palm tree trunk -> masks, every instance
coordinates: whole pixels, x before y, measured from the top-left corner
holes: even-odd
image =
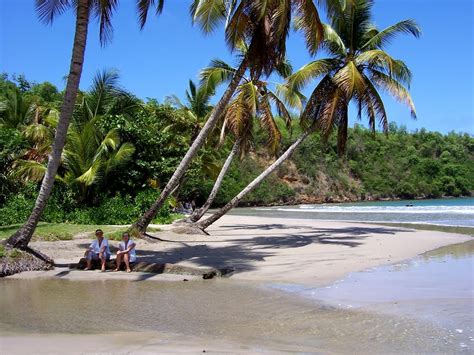
[[[61,109],[60,116],[54,140],[52,151],[48,161],[47,170],[42,182],[41,187],[32,212],[27,221],[20,229],[7,240],[7,245],[18,248],[26,248],[41,217],[52,190],[58,168],[61,160],[61,156],[66,140],[67,132],[74,108],[83,66],[90,12],[89,9],[89,0],[79,0],[77,5],[76,24],[72,55],[64,98]]]
[[[204,205],[200,208],[195,210],[193,214],[190,216],[189,221],[192,222],[197,222],[208,210],[212,204],[219,190],[225,176],[235,156],[238,152],[240,148],[241,138],[238,138],[235,142],[232,149],[227,158],[217,178],[209,196],[207,200]]]
[[[259,186],[262,181],[269,175],[279,167],[285,160],[289,158],[296,149],[304,140],[311,132],[311,130],[307,130],[273,163],[263,172],[257,177],[249,184],[237,195],[228,203],[211,216],[197,224],[200,229],[204,230],[224,215],[233,208],[237,206],[240,201],[249,193]]]
[[[213,110],[209,118],[192,144],[173,175],[165,187],[162,191],[160,196],[146,212],[132,225],[131,230],[141,233],[145,232],[148,226],[159,210],[163,205],[170,193],[177,184],[180,179],[186,171],[190,163],[204,143],[206,138],[215,126],[218,120],[222,115],[228,103],[240,82],[248,66],[248,59],[245,57],[242,61],[238,69],[235,73],[228,87],[219,101]]]

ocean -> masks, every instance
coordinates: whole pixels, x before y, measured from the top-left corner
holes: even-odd
[[[254,215],[268,217],[276,217],[335,220],[340,221],[369,222],[396,223],[429,224],[434,225],[468,227],[474,227],[474,197],[441,199],[419,200],[380,201],[372,202],[340,203],[287,206],[244,208],[235,209],[230,213],[238,215]]]

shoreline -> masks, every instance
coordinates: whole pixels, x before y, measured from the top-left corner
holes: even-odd
[[[460,243],[471,240],[471,236],[466,235],[414,229],[412,226],[401,226],[320,220],[262,217],[230,215],[224,217],[209,229],[210,236],[192,235],[179,235],[170,231],[171,225],[160,226],[161,231],[152,233],[166,242],[156,242],[137,240],[137,256],[144,261],[155,261],[199,268],[234,268],[235,272],[229,279],[253,281],[296,283],[315,286],[321,286],[339,280],[349,273],[398,262],[415,257],[423,253],[446,245]],[[52,242],[40,241],[32,242],[31,246],[50,256],[59,264],[77,263],[90,239],[82,237],[70,240]],[[143,278],[143,273],[132,273],[132,277],[121,273],[108,272],[96,275],[78,270],[66,270],[57,268],[56,270],[27,272],[7,277],[18,278],[46,277],[68,279],[118,279]],[[190,279],[187,275],[168,276],[156,275],[149,279]]]
[[[402,315],[380,314],[377,309],[355,310],[328,307],[316,300],[269,287],[281,283],[320,288],[343,279],[349,274],[414,259],[428,251],[473,240],[470,236],[438,232],[422,231],[397,227],[315,220],[281,219],[276,224],[274,218],[227,216],[209,230],[211,236],[178,235],[171,232],[171,225],[154,235],[173,242],[154,243],[138,240],[139,258],[154,258],[194,267],[222,266],[235,265],[237,270],[231,278],[208,280],[182,275],[134,273],[121,273],[59,269],[51,271],[28,272],[6,277],[3,282],[26,281],[15,286],[22,293],[29,284],[35,292],[42,292],[41,282],[50,280],[51,296],[67,300],[63,307],[74,314],[80,314],[82,297],[91,298],[90,287],[98,287],[93,293],[117,294],[117,287],[127,282],[125,298],[145,297],[133,312],[141,312],[149,324],[133,323],[136,329],[80,333],[85,324],[74,323],[75,335],[64,330],[54,331],[54,325],[32,325],[29,312],[22,319],[26,328],[8,327],[9,321],[0,322],[7,331],[0,336],[0,348],[7,353],[22,354],[41,349],[46,353],[59,353],[66,347],[77,352],[134,353],[227,352],[238,353],[261,352],[267,353],[312,352],[316,349],[325,352],[349,353],[356,349],[361,352],[385,352],[395,346],[402,352],[410,352],[414,349],[430,349],[434,352],[449,352],[457,347],[460,334],[450,335],[439,327]],[[74,259],[76,254],[81,254],[90,239],[78,238],[70,241],[50,242],[34,242],[36,248],[47,248],[65,261]],[[106,314],[113,314],[114,297]],[[30,295],[31,299],[49,299],[45,296]],[[384,334],[381,338],[373,338],[373,331]],[[392,327],[399,323],[405,332]],[[16,312],[4,319],[16,319]],[[147,304],[146,310],[141,309],[140,304]],[[79,281],[70,283],[65,287],[64,281]],[[433,344],[431,336],[436,336],[437,341]],[[77,301],[71,301],[70,297],[78,297]],[[66,295],[57,295],[60,289]],[[193,282],[182,282],[184,278]],[[78,291],[85,292],[80,297]]]
[[[239,207],[242,208],[262,208],[269,207],[305,205],[342,204],[360,203],[369,202],[384,202],[407,201],[419,201],[442,200],[465,199],[470,198],[474,198],[474,195],[465,195],[461,196],[454,196],[428,197],[415,197],[411,198],[391,197],[384,198],[378,197],[352,199],[350,198],[337,200],[333,199],[318,199],[310,200],[304,199],[298,200],[280,201],[273,203],[265,205],[240,204]]]

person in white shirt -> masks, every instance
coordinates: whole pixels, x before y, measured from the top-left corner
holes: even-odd
[[[108,240],[104,238],[102,230],[98,229],[95,233],[96,237],[92,242],[86,251],[84,255],[87,264],[85,270],[90,270],[91,266],[92,260],[101,260],[101,271],[105,273],[105,267],[106,261],[110,259],[110,255],[111,255],[109,247]]]
[[[119,245],[119,250],[116,255],[116,269],[113,271],[119,271],[122,262],[124,262],[126,267],[126,272],[131,272],[130,263],[136,262],[136,253],[135,248],[136,244],[130,238],[129,233],[125,232],[122,236],[122,240]]]

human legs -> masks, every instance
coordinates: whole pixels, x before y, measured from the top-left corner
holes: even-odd
[[[119,271],[121,263],[122,263],[123,255],[124,254],[118,254],[117,252],[116,261],[116,269],[113,271]]]
[[[95,253],[92,251],[88,251],[85,256],[86,262],[86,268],[83,270],[90,270],[91,268],[93,258],[95,260],[97,260],[99,256]]]
[[[126,266],[126,272],[131,272],[130,265],[129,266],[130,257],[128,253],[124,253],[126,254],[123,254],[123,258]]]

